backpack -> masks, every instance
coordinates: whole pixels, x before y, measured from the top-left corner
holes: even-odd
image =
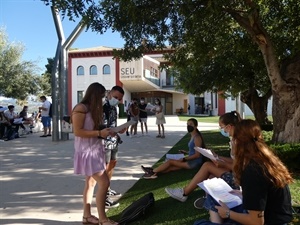
[[[49,113],[49,117],[53,118],[52,117],[52,104],[50,102]]]
[[[150,192],[134,202],[126,208],[125,208],[121,214],[121,219],[119,220],[119,224],[122,225],[126,225],[140,218],[144,217],[146,213],[154,204],[154,197],[152,192]]]
[[[15,128],[9,128],[7,131],[5,136],[6,136],[8,140],[12,140],[16,138],[19,138],[19,135]]]

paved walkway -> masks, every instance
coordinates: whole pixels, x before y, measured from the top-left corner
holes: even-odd
[[[0,225],[6,225],[11,224],[15,225],[20,224],[41,225],[77,225],[81,224],[82,212],[82,193],[84,182],[83,176],[77,176],[73,174],[73,134],[70,135],[70,141],[52,142],[52,138],[40,138],[41,133],[36,133],[22,138],[0,143]],[[124,193],[133,186],[136,181],[140,179],[143,173],[139,166],[142,164],[151,166],[156,162],[182,138],[186,133],[186,122],[179,121],[177,116],[167,116],[166,121],[165,130],[166,138],[162,139],[154,138],[157,134],[157,128],[154,117],[148,118],[149,136],[142,136],[130,138],[123,134],[122,137],[123,143],[119,147],[119,160],[111,183],[111,187],[119,192]],[[207,124],[199,123],[199,130],[209,130],[218,128],[217,124]],[[120,119],[119,124],[124,123],[125,119]],[[93,206],[93,212],[96,216],[96,208]]]

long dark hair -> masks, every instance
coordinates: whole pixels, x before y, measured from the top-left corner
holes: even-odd
[[[198,128],[196,130],[198,134],[201,138],[202,142],[202,146],[200,147],[205,148],[206,148],[206,147],[203,137],[201,133],[198,129]],[[198,127],[198,121],[194,118],[190,118],[190,119],[187,120],[191,122],[194,124],[194,126]]]
[[[84,96],[80,103],[85,104],[88,109],[94,122],[94,130],[98,130],[100,125],[103,123],[103,109],[102,96],[103,98],[106,91],[105,87],[101,84],[97,82],[94,83],[90,84],[90,86],[88,87]]]

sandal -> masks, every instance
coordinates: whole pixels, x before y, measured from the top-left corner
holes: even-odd
[[[119,225],[119,223],[108,219],[109,220],[107,220],[100,222],[99,221],[99,225]]]
[[[82,224],[89,224],[98,225],[99,223],[99,219],[93,215],[92,215],[88,217],[83,217]]]

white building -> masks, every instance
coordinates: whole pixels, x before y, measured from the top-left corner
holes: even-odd
[[[84,92],[91,83],[98,82],[105,86],[106,89],[109,90],[116,85],[122,86],[125,92],[122,104],[119,105],[121,114],[131,99],[144,97],[146,101],[153,104],[155,98],[159,98],[164,106],[165,115],[170,115],[178,113],[182,107],[184,113],[188,113],[188,105],[190,105],[190,114],[200,114],[221,115],[226,112],[234,110],[238,108],[245,111],[245,115],[252,115],[251,111],[248,107],[236,102],[238,100],[232,98],[224,99],[219,97],[217,93],[206,92],[199,96],[188,94],[175,90],[173,75],[167,70],[160,70],[161,65],[167,63],[163,58],[163,53],[170,50],[152,52],[144,56],[137,60],[133,60],[129,62],[125,62],[113,57],[113,48],[103,47],[97,47],[88,49],[70,50],[68,54],[68,81],[69,111],[82,99]],[[270,110],[271,115],[271,106],[269,106]]]

